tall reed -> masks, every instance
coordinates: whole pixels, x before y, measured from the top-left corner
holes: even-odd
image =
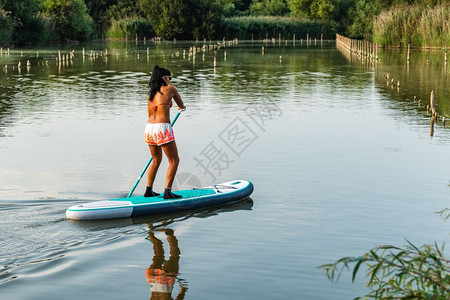
[[[395,47],[406,47],[409,43],[413,47],[427,47],[440,48],[450,45],[450,4],[445,1],[435,6],[427,6],[422,4],[408,5],[400,5],[382,12],[375,18],[374,25],[374,41],[382,46]]]
[[[125,18],[111,21],[111,25],[106,34],[107,38],[118,39],[123,39],[127,37],[131,39],[135,38],[136,34],[140,38],[146,37],[147,38],[152,38],[155,36],[155,32],[150,22],[143,18],[135,17],[127,17]]]

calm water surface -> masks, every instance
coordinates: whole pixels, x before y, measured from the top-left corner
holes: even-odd
[[[329,282],[320,266],[344,256],[358,255],[379,244],[405,245],[405,237],[415,244],[448,242],[449,226],[434,212],[450,206],[450,128],[442,126],[442,119],[435,125],[431,137],[430,118],[425,109],[431,90],[435,90],[438,113],[443,117],[450,118],[449,70],[441,52],[414,52],[408,65],[403,52],[380,52],[381,63],[375,66],[351,57],[330,42],[321,45],[241,43],[216,50],[198,51],[194,57],[188,53],[192,43],[127,44],[121,43],[85,45],[86,57],[82,58],[82,46],[75,48],[73,61],[56,64],[57,49],[20,49],[0,54],[0,189],[0,298],[5,299],[147,299],[162,296],[150,288],[152,270],[165,267],[174,282],[172,296],[193,299],[349,299],[367,292],[362,276],[353,285],[347,272],[337,284]],[[167,67],[188,108],[179,118],[174,128],[181,159],[175,188],[185,188],[242,178],[251,180],[256,186],[250,200],[220,209],[149,218],[115,220],[100,222],[77,222],[64,220],[66,207],[83,202],[126,196],[150,155],[143,141],[143,132],[146,121],[146,86],[151,69],[156,64]],[[164,162],[154,189],[163,191],[166,166]],[[399,90],[386,84],[385,73],[401,83]],[[144,193],[145,179],[134,193]],[[69,54],[72,49],[61,49],[62,54]]]

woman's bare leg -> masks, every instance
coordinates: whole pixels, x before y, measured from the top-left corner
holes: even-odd
[[[161,146],[168,159],[169,165],[167,172],[166,179],[166,188],[167,188],[171,189],[178,167],[179,163],[179,159],[177,147],[175,141],[168,143]]]
[[[156,174],[161,163],[162,159],[162,154],[161,147],[157,146],[149,145],[150,152],[153,158],[151,164],[150,164],[148,172],[147,187],[152,187],[156,176]]]

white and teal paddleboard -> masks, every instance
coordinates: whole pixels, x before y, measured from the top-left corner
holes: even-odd
[[[66,219],[81,220],[94,220],[120,218],[171,213],[181,211],[220,205],[237,201],[248,197],[253,191],[253,187],[252,183],[246,180],[236,180],[202,188],[187,190],[174,191],[175,194],[183,196],[182,198],[174,199],[163,199],[162,195],[154,197],[146,197],[140,196],[123,198],[92,202],[73,206],[67,209],[66,214]]]

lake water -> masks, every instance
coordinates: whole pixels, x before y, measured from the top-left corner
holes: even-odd
[[[114,43],[77,46],[72,59],[57,64],[58,48],[1,50],[0,59],[0,295],[1,299],[165,299],[166,294],[150,289],[151,271],[165,267],[172,275],[173,284],[172,297],[195,299],[350,299],[368,292],[362,274],[352,285],[350,272],[345,272],[338,283],[329,282],[320,266],[346,256],[357,256],[380,244],[405,245],[405,238],[416,244],[448,242],[450,227],[435,212],[450,206],[450,128],[443,126],[441,117],[450,118],[449,68],[442,52],[413,52],[408,65],[404,51],[379,52],[381,62],[376,65],[350,57],[333,43],[277,43],[243,42],[189,54],[190,46],[202,47],[203,43]],[[149,74],[155,63],[172,70],[173,81],[187,105],[174,127],[181,162],[174,189],[201,186],[240,178],[251,180],[256,188],[250,199],[231,206],[176,215],[94,222],[77,222],[64,219],[67,207],[88,201],[125,197],[149,158],[148,149],[142,140],[146,119],[146,96]],[[431,136],[430,117],[426,109],[432,89],[436,95],[436,109],[440,116]],[[163,191],[166,165],[164,161],[155,183],[155,191]],[[399,89],[386,83],[386,74],[400,82]],[[135,195],[144,193],[145,178],[137,188]],[[67,57],[72,47],[60,51]]]

